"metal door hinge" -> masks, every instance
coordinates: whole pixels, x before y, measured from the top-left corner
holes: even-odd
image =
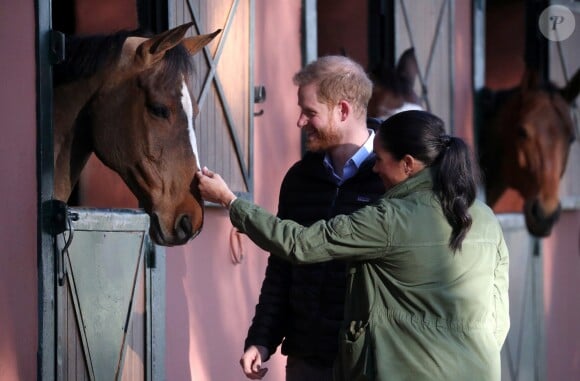
[[[50,60],[53,65],[55,65],[65,60],[66,55],[65,46],[65,34],[59,31],[51,30],[50,33]]]
[[[49,233],[55,237],[54,246],[54,252],[56,256],[56,275],[59,286],[63,286],[66,275],[65,255],[68,255],[68,249],[73,240],[74,230],[72,225],[72,221],[78,221],[79,217],[78,213],[70,212],[67,204],[61,200],[54,200],[47,201],[44,206],[48,209],[46,215],[50,216],[48,224],[45,227]],[[63,243],[60,247],[57,241],[59,236],[62,236]]]
[[[254,103],[256,104],[265,102],[266,98],[266,91],[265,86],[261,85],[257,86],[254,86]],[[261,110],[257,112],[254,112],[254,116],[261,116],[264,112],[264,110]]]

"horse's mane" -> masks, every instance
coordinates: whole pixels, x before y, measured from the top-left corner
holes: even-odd
[[[135,36],[148,37],[149,33],[138,30],[128,31],[124,30],[110,35],[76,36],[67,36],[65,42],[65,49],[66,59],[53,68],[53,87],[90,77],[119,58],[123,44],[128,37]],[[163,72],[173,78],[179,73],[189,74],[193,71],[189,53],[183,46],[179,45],[166,52],[164,59],[165,64]]]
[[[65,42],[65,51],[66,59],[54,67],[53,74],[53,80],[54,86],[56,86],[92,76],[108,63],[118,58],[125,39],[134,33],[129,31],[121,31],[111,35],[77,36],[67,36]]]

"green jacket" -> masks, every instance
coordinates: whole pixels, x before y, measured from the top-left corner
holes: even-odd
[[[345,323],[340,335],[339,356],[335,367],[337,380],[392,380],[500,381],[500,351],[509,328],[508,289],[508,253],[497,218],[486,205],[478,201],[470,208],[473,224],[462,245],[462,250],[454,254],[448,246],[451,229],[434,194],[430,170],[423,170],[411,178],[390,189],[376,204],[364,208],[348,216],[340,216],[328,221],[320,221],[307,228],[290,221],[278,219],[257,206],[243,200],[235,200],[230,211],[231,222],[263,249],[294,262],[309,263],[340,259],[349,261],[349,274],[345,311]]]

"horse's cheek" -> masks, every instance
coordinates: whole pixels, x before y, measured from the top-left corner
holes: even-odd
[[[519,148],[517,155],[518,162],[518,166],[521,168],[526,168],[527,166],[527,159],[524,150],[520,149]]]

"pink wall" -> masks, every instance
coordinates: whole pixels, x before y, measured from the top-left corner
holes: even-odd
[[[317,0],[318,24],[318,56],[342,54],[342,50],[350,57],[358,62],[366,69],[368,62],[368,34],[367,30],[368,16],[367,2],[363,1],[341,0]]]
[[[2,226],[0,236],[0,381],[36,380],[36,356],[38,337],[37,251],[36,246],[37,227],[36,176],[36,149],[35,48],[35,18],[34,1],[10,1],[2,3],[0,14],[0,49],[3,53],[0,63],[0,108],[2,136],[0,140],[0,207],[2,214]]]
[[[166,372],[167,380],[244,380],[239,363],[247,330],[253,315],[265,269],[267,255],[247,240],[243,241],[244,258],[241,264],[234,265],[230,259],[229,237],[232,227],[223,208],[207,208],[204,229],[200,236],[186,246],[167,250],[167,327]],[[296,89],[291,80],[292,76],[300,67],[300,0],[293,1],[255,2],[255,83],[265,85],[267,90],[267,101],[256,106],[256,110],[263,109],[265,114],[255,119],[254,132],[255,201],[272,212],[276,211],[279,187],[286,170],[300,158],[300,134],[296,124],[298,114]],[[284,380],[285,358],[277,354],[267,363],[269,380]]]

